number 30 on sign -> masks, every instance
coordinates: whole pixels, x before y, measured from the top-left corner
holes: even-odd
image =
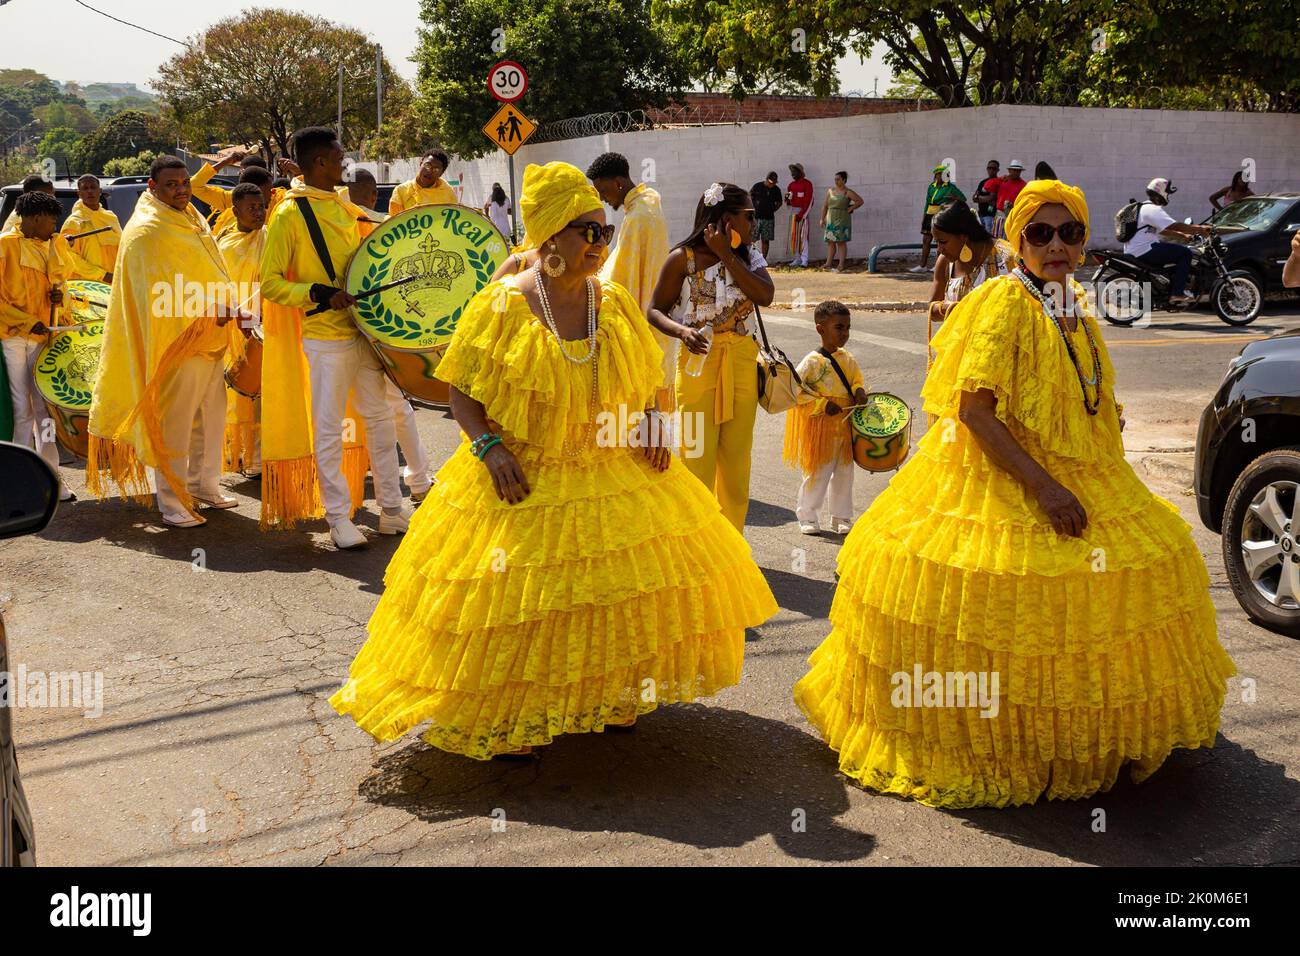
[[[492,67],[488,75],[488,86],[490,94],[500,101],[508,103],[518,100],[525,93],[528,83],[526,71],[515,61],[501,61]]]

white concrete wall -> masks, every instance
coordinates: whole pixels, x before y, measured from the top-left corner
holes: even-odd
[[[1198,221],[1211,211],[1207,196],[1227,184],[1246,157],[1256,161],[1256,191],[1300,190],[1300,115],[1016,106],[1011,105],[728,126],[697,127],[614,134],[525,146],[514,157],[518,189],[525,164],[564,160],[583,168],[600,152],[615,150],[629,157],[634,179],[650,179],[662,195],[674,242],[689,232],[699,194],[714,180],[732,181],[747,188],[773,168],[786,186],[790,161],[801,161],[818,191],[816,211],[835,171],[843,169],[867,205],[855,214],[850,257],[865,257],[874,244],[889,242],[918,242],[925,187],[932,167],[950,156],[956,161],[957,184],[969,197],[989,158],[1026,163],[1029,179],[1038,160],[1048,161],[1061,178],[1086,190],[1096,245],[1113,244],[1112,216],[1154,176],[1169,176],[1179,188],[1168,211],[1176,218]],[[463,201],[481,207],[494,181],[508,182],[505,156],[498,154],[468,162],[453,158],[450,173],[464,181]],[[789,213],[781,210],[771,258],[784,260]],[[389,179],[396,181],[414,175],[415,161],[391,163]],[[814,255],[826,251],[814,218]]]

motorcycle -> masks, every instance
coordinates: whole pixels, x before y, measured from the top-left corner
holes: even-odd
[[[1177,312],[1183,308],[1169,303],[1175,264],[1151,264],[1120,252],[1099,250],[1091,253],[1098,266],[1091,279],[1099,315],[1114,325],[1128,327],[1157,308]],[[1263,302],[1263,291],[1257,279],[1249,273],[1229,270],[1224,262],[1227,251],[1216,228],[1211,227],[1209,236],[1189,243],[1194,255],[1186,291],[1198,300],[1207,295],[1219,318],[1229,325],[1245,326],[1259,317]]]

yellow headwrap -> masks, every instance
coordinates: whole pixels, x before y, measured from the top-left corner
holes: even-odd
[[[1078,188],[1054,179],[1046,180],[1035,180],[1026,185],[1016,197],[1011,209],[1004,222],[1005,238],[1018,258],[1020,254],[1020,241],[1023,230],[1042,206],[1049,204],[1063,204],[1076,219],[1088,227],[1089,223],[1088,209],[1084,192]],[[1089,235],[1086,231],[1084,239],[1085,249]]]
[[[585,214],[602,208],[602,202],[598,194],[578,168],[568,163],[556,161],[543,165],[529,164],[524,171],[522,193],[519,204],[526,235],[518,249],[522,251],[538,248],[572,221]]]

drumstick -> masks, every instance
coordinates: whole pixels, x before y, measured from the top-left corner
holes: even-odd
[[[416,280],[421,276],[413,275],[392,282],[361,291],[353,295],[355,299],[361,299],[374,296]],[[330,310],[329,305],[318,305],[317,307],[305,313],[308,317]]]
[[[64,235],[66,241],[71,242],[79,239],[112,230],[112,226],[105,226],[81,233],[70,235]]]

